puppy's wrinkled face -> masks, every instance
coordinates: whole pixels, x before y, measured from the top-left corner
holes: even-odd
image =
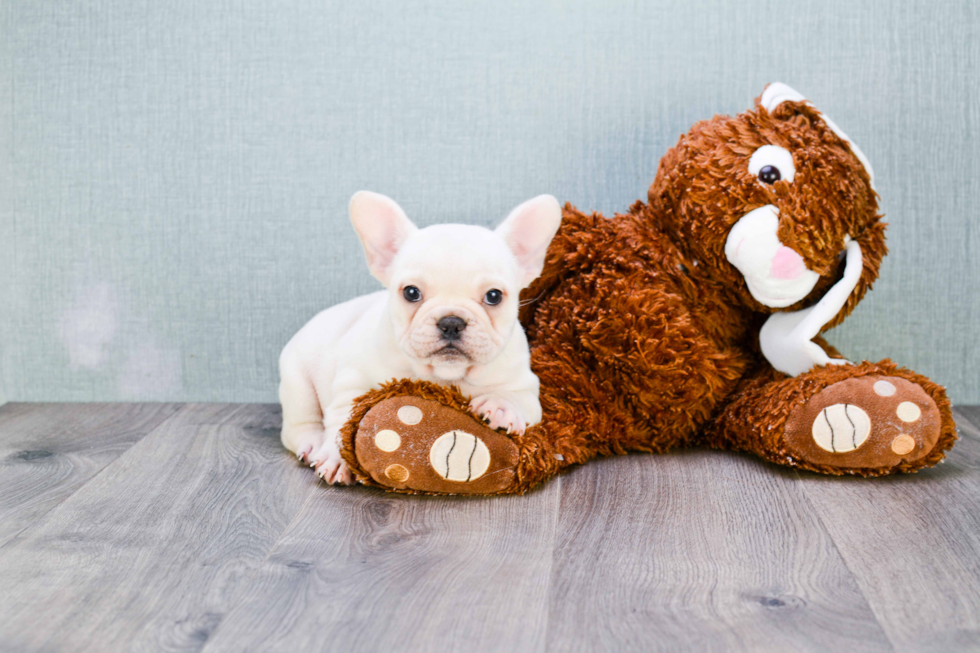
[[[362,190],[351,200],[351,219],[362,241],[371,271],[389,290],[389,314],[400,350],[444,382],[462,380],[473,367],[491,364],[502,352],[517,326],[519,292],[541,273],[547,248],[561,221],[561,208],[556,199],[545,194],[518,206],[496,230],[467,225],[436,225],[418,231],[392,199]]]
[[[462,225],[437,225],[419,231],[409,238],[395,259],[389,285],[390,311],[400,347],[408,355],[433,367],[436,376],[449,380],[463,378],[473,364],[486,365],[495,359],[512,334],[517,321],[518,297],[521,287],[519,269],[513,254],[499,235],[482,227]]]

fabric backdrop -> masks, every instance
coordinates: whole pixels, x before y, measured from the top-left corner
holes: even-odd
[[[0,400],[276,400],[278,351],[305,320],[332,303],[375,289],[346,216],[347,199],[360,188],[393,196],[420,225],[454,220],[491,226],[518,202],[545,191],[588,210],[621,211],[646,194],[660,158],[695,121],[747,109],[768,81],[784,81],[811,99],[861,146],[874,165],[891,248],[874,291],[830,338],[853,360],[890,357],[946,384],[957,403],[980,403],[980,360],[975,343],[980,316],[980,234],[976,214],[980,204],[979,11],[977,3],[893,0],[810,2],[608,2],[325,2],[321,0],[105,0],[72,2],[5,0],[0,9]]]

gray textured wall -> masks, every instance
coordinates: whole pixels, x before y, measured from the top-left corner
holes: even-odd
[[[859,143],[875,165],[892,248],[874,291],[831,339],[853,358],[892,358],[946,383],[955,401],[980,403],[980,365],[974,335],[980,316],[978,113],[979,11],[972,2],[607,2],[326,3],[321,0],[5,2],[0,9],[0,400],[275,400],[277,353],[290,335],[320,308],[374,288],[346,218],[346,201],[356,189],[369,188],[394,196],[420,224],[451,220],[490,224],[521,200],[546,191],[585,208],[616,211],[644,196],[660,157],[695,120],[746,109],[767,81],[782,80],[807,95]]]

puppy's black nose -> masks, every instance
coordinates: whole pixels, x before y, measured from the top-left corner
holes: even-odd
[[[461,336],[462,332],[466,327],[466,322],[462,318],[455,316],[446,316],[437,321],[437,325],[446,340],[453,341],[458,340]]]

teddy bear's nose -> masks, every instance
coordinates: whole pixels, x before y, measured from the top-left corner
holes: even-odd
[[[778,279],[782,279],[786,280],[795,279],[807,269],[803,258],[793,250],[785,246],[780,246],[772,261],[770,272],[770,276]]]
[[[451,341],[458,340],[461,336],[462,332],[466,327],[466,322],[462,318],[455,316],[446,316],[437,321],[437,325],[442,333],[444,339]]]

